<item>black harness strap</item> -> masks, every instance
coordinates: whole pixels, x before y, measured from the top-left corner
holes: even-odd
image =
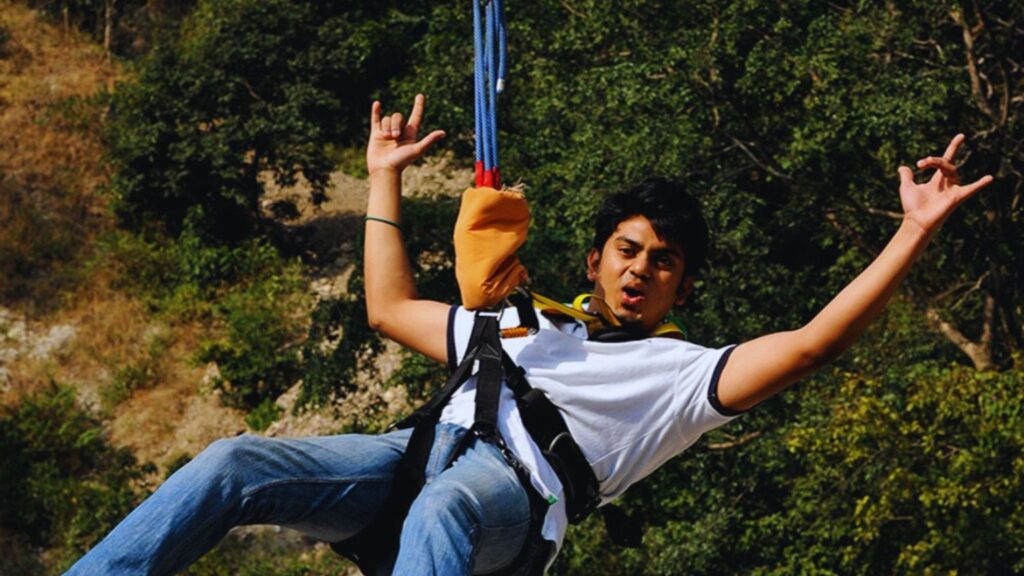
[[[598,488],[599,483],[584,455],[569,433],[568,428],[559,410],[542,391],[532,388],[526,379],[524,370],[518,366],[506,355],[504,358],[509,385],[515,395],[524,426],[558,476],[566,497],[566,511],[570,522],[574,524],[581,522],[596,508],[600,500]]]
[[[335,551],[350,559],[366,574],[394,557],[398,548],[402,525],[410,507],[424,485],[425,473],[440,415],[452,396],[473,373],[477,373],[474,424],[450,456],[446,467],[452,465],[476,437],[495,444],[512,467],[529,495],[531,504],[531,523],[530,534],[517,559],[496,575],[510,573],[542,574],[553,545],[540,537],[540,530],[549,505],[533,487],[527,470],[506,445],[497,424],[501,385],[504,380],[513,392],[524,426],[559,478],[566,497],[566,510],[570,523],[577,524],[589,516],[600,504],[599,482],[584,455],[570,433],[561,412],[541,391],[531,387],[522,368],[514,363],[501,346],[498,315],[478,312],[470,336],[467,353],[441,390],[410,416],[394,424],[391,428],[414,428],[406,449],[396,467],[390,495],[373,521],[352,538],[332,545]],[[615,506],[604,506],[603,510],[607,530],[614,544],[631,547],[640,546],[640,527]],[[522,326],[535,331],[539,323],[530,300],[510,298],[517,308]],[[602,334],[614,341],[636,339],[634,334]]]
[[[515,561],[494,576],[515,572],[519,574],[542,574],[552,545],[540,537],[540,529],[548,505],[531,485],[528,472],[507,447],[497,430],[497,418],[502,378],[504,352],[501,348],[497,315],[478,313],[471,333],[469,349],[463,360],[435,396],[411,415],[390,427],[403,429],[413,427],[409,442],[396,468],[390,494],[373,521],[351,538],[331,545],[334,550],[353,561],[365,575],[374,573],[378,567],[394,558],[398,548],[403,523],[414,500],[423,488],[426,468],[434,441],[436,427],[444,408],[456,390],[477,370],[475,423],[452,453],[446,467],[451,465],[469,446],[474,438],[481,438],[496,444],[519,478],[530,498],[531,524],[528,537]]]
[[[444,387],[425,404],[408,417],[392,425],[389,429],[414,427],[409,442],[395,469],[390,494],[373,521],[352,538],[331,545],[334,550],[353,561],[365,575],[372,573],[373,568],[391,559],[397,549],[402,525],[410,507],[424,485],[426,468],[435,436],[436,425],[444,408],[454,393],[472,374],[472,370],[481,351],[479,344],[484,340],[483,334],[488,328],[497,329],[496,320],[492,326],[485,322],[475,322],[470,341],[477,344],[469,349],[463,361],[450,376]]]
[[[493,439],[497,433],[497,420],[502,379],[502,361],[503,351],[500,341],[498,319],[492,316],[478,315],[474,325],[481,324],[483,327],[477,356],[479,367],[477,375],[475,399],[474,431],[480,436],[486,439]]]
[[[513,362],[506,354],[503,358],[509,385],[515,395],[524,426],[560,480],[566,497],[566,512],[570,523],[577,524],[586,519],[600,504],[599,481],[578,445],[572,437],[560,411],[543,392],[530,386],[525,376],[525,370]],[[611,504],[601,508],[609,537],[614,545],[633,548],[640,547],[642,539],[642,530],[639,524],[631,518],[618,506]]]

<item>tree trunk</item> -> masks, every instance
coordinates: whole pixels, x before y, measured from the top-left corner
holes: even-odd
[[[112,57],[112,42],[116,5],[115,7],[116,0],[105,0],[104,31],[104,35],[103,44],[108,60]]]
[[[992,345],[993,325],[995,317],[995,298],[990,294],[986,294],[984,306],[982,335],[977,342],[971,340],[951,324],[942,319],[935,308],[929,306],[926,310],[926,316],[929,322],[944,336],[961,350],[972,362],[975,368],[980,371],[993,370],[995,366],[992,356]]]

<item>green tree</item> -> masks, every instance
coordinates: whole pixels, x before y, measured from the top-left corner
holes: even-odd
[[[176,236],[189,213],[202,208],[202,229],[214,238],[237,239],[251,235],[260,218],[258,207],[265,172],[282,185],[294,184],[301,174],[311,185],[315,199],[321,199],[333,165],[327,144],[342,144],[360,138],[370,95],[381,89],[387,76],[403,70],[403,47],[422,25],[422,17],[399,12],[388,2],[366,5],[357,2],[309,3],[284,1],[211,0],[200,3],[182,24],[179,33],[161,43],[142,61],[137,80],[119,87],[112,103],[108,135],[110,156],[115,172],[112,185],[117,216],[131,229],[159,223]]]
[[[137,465],[129,450],[111,446],[104,435],[102,423],[76,405],[73,389],[53,383],[49,388],[22,398],[16,406],[4,408],[0,414],[0,452],[4,465],[0,471],[0,486],[5,496],[0,504],[0,529],[23,537],[34,546],[51,546],[67,557],[74,557],[88,549],[137,503],[140,497],[138,483],[149,468]]]
[[[979,573],[1016,565],[1019,537],[996,534],[1014,514],[1012,507],[989,506],[1000,521],[943,524],[942,536],[925,528],[937,518],[917,509],[907,531],[897,521],[869,537],[860,522],[856,493],[914,502],[877,476],[828,471],[826,464],[853,457],[855,443],[835,442],[826,456],[790,450],[792,434],[808,427],[842,429],[836,406],[875,399],[902,416],[917,370],[936,376],[930,402],[969,413],[973,399],[941,393],[996,367],[1007,371],[998,377],[1014,381],[1013,357],[1022,347],[1021,238],[1022,141],[1020,64],[1020,3],[836,3],[540,1],[510,8],[511,72],[502,105],[502,167],[507,180],[524,177],[536,220],[524,258],[540,291],[568,295],[584,285],[579,263],[589,243],[589,219],[601,195],[657,173],[687,180],[706,206],[715,241],[710,267],[683,314],[695,342],[716,345],[802,324],[863,266],[897,226],[896,167],[940,150],[958,130],[967,134],[971,152],[961,167],[966,179],[992,172],[998,183],[953,216],[906,284],[905,295],[872,338],[842,359],[843,371],[822,374],[740,419],[633,491],[625,503],[654,526],[641,553],[612,554],[592,523],[575,529],[557,568],[560,573],[861,573],[936,571],[976,566]],[[415,73],[397,82],[403,101],[434,86],[456,87],[434,94],[433,109],[459,156],[469,156],[471,47],[465,37],[470,25],[465,7],[438,6],[428,33],[416,48]],[[893,448],[879,453],[875,470],[894,469],[919,441],[891,428],[891,414],[866,410],[859,425],[867,432],[885,432]],[[933,487],[942,474],[956,476],[941,458],[920,458],[916,488]],[[978,459],[971,471],[1011,485],[999,497],[1014,495],[1013,466]],[[942,431],[932,411],[910,415],[932,440]],[[827,490],[838,476],[850,479],[848,490]],[[952,538],[953,525],[966,529],[970,537]],[[1015,424],[1004,418],[992,426],[1004,431]],[[959,553],[941,554],[937,541]],[[978,446],[964,435],[965,451]],[[957,360],[972,367],[944,368]],[[876,385],[847,387],[854,380]],[[878,366],[892,372],[871,376]]]
[[[1020,66],[1013,55],[1022,50],[1019,3],[833,3],[544,1],[509,8],[511,70],[502,108],[502,164],[509,179],[525,178],[536,216],[536,231],[528,250],[538,283],[555,292],[583,283],[579,273],[566,273],[565,254],[579,254],[589,244],[589,219],[601,195],[656,173],[684,178],[707,205],[715,239],[713,264],[692,314],[702,341],[718,342],[794,325],[816,310],[872,255],[895,226],[897,166],[940,150],[958,130],[967,134],[971,151],[962,168],[965,175],[995,174],[998,184],[953,217],[909,285],[913,299],[937,331],[965,352],[979,369],[1005,362],[1022,345],[1021,262],[1012,248],[1022,239],[1020,202],[1022,149]],[[465,37],[470,24],[465,6],[438,6],[427,34],[416,48],[414,72],[399,82],[403,102],[413,91],[445,86],[432,101],[439,123],[455,132],[454,146],[464,158],[471,143],[471,45]]]

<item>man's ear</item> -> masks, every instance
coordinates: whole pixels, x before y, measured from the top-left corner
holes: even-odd
[[[595,248],[591,248],[587,256],[587,276],[588,280],[593,282],[597,280],[598,276],[598,269],[600,265],[600,254]]]
[[[676,300],[674,303],[677,307],[683,305],[693,289],[695,278],[694,276],[684,276],[681,281]]]

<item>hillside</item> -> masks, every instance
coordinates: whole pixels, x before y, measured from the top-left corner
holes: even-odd
[[[150,390],[152,398],[133,398],[115,410],[109,424],[115,443],[136,448],[140,461],[159,461],[172,451],[195,451],[217,437],[245,429],[239,416],[217,408],[216,398],[193,400],[203,371],[189,365],[187,358],[194,328],[172,329],[149,317],[138,299],[112,288],[113,274],[100,263],[90,262],[97,240],[112,228],[101,189],[106,180],[101,137],[105,96],[125,74],[98,46],[76,32],[46,23],[39,15],[18,4],[4,3],[0,8],[0,23],[10,36],[4,48],[0,131],[19,136],[0,141],[0,168],[8,194],[4,198],[5,225],[0,233],[6,254],[24,254],[23,261],[9,264],[7,294],[0,326],[3,332],[0,378],[4,378],[4,397],[7,403],[53,379],[77,387],[82,404],[101,410],[101,394],[120,368],[140,359],[140,342],[164,341],[170,353],[161,359],[161,385]]]
[[[42,21],[34,12],[7,2],[0,5],[0,26],[6,39],[0,47],[0,133],[0,177],[4,193],[0,207],[0,304],[12,307],[2,311],[4,353],[0,365],[5,396],[17,395],[45,370],[39,365],[56,354],[64,354],[78,329],[60,319],[58,310],[63,307],[58,297],[69,279],[68,268],[109,224],[100,188],[106,177],[102,168],[102,146],[97,128],[102,119],[101,95],[119,78],[120,71],[108,62],[104,53],[72,31],[64,31]]]
[[[7,402],[49,378],[77,384],[83,403],[100,408],[100,392],[120,367],[144,361],[146,345],[156,342],[167,352],[152,369],[160,384],[138,392],[114,410],[109,426],[116,443],[132,447],[141,460],[160,464],[183,453],[193,454],[214,439],[246,430],[239,413],[223,408],[204,386],[216,366],[194,367],[188,360],[203,326],[174,326],[148,315],[139,299],[112,286],[114,272],[94,264],[83,264],[99,236],[112,227],[101,191],[105,178],[99,129],[104,117],[103,97],[125,75],[96,45],[80,35],[43,21],[37,14],[17,4],[0,5],[0,25],[10,32],[2,61],[0,129],[19,138],[0,140],[0,167],[5,185],[38,203],[38,213],[74,214],[75,250],[58,258],[62,267],[33,271],[32,287],[61,282],[60,272],[76,265],[75,276],[81,278],[71,290],[49,287],[53,291],[8,300],[0,316],[4,336],[0,367]],[[318,265],[306,268],[311,293],[331,297],[343,293],[350,268],[357,219],[365,207],[366,181],[339,172],[333,176],[326,202],[314,207],[302,185],[285,190],[268,183],[265,207],[284,200],[294,202],[299,212],[283,222],[286,229],[301,230],[311,252],[318,253]],[[457,193],[469,176],[451,173],[443,159],[423,167],[414,167],[405,178],[408,192]],[[275,426],[272,432],[329,432],[338,425],[327,421],[319,429],[290,420]],[[14,239],[8,226],[3,242],[24,242],[32,236],[29,230]],[[19,214],[10,214],[8,224],[17,226]]]
[[[580,261],[592,244],[594,215],[602,198],[656,175],[678,181],[701,205],[712,239],[691,296],[675,312],[691,342],[714,349],[776,333],[799,333],[844,291],[912,217],[931,168],[900,170],[964,134],[956,168],[965,184],[990,173],[995,180],[942,221],[924,219],[932,237],[884,310],[836,361],[695,443],[622,498],[629,515],[648,521],[642,548],[624,553],[611,547],[597,520],[573,526],[551,573],[562,575],[737,573],[1024,573],[1024,291],[1024,145],[1021,12],[1002,2],[823,3],[681,2],[597,3],[583,11],[562,0],[540,0],[509,7],[509,77],[500,110],[501,167],[506,179],[525,178],[533,217],[529,240],[519,252],[537,291],[565,298],[588,286]],[[452,269],[451,225],[467,175],[448,166],[467,164],[474,147],[471,21],[465,5],[411,0],[355,3],[211,0],[122,2],[110,59],[97,47],[111,3],[0,2],[0,252],[0,574],[59,574],[161,481],[215,439],[243,433],[285,436],[345,431],[375,433],[444,378],[442,366],[384,343],[367,325],[360,270],[366,109],[379,98],[391,112],[422,91],[430,98],[423,129],[444,128],[448,136],[423,166],[407,171],[403,234],[419,295],[444,302],[459,298]],[[285,530],[241,529],[188,572],[193,575],[344,574],[350,569],[327,550]]]
[[[107,261],[106,244],[115,230],[103,190],[108,177],[103,160],[102,128],[106,115],[106,99],[117,82],[131,80],[123,67],[82,34],[50,23],[20,4],[0,3],[0,31],[5,39],[0,49],[0,131],[18,137],[0,139],[0,172],[4,194],[0,200],[0,265],[0,398],[5,406],[16,406],[25,395],[45,389],[51,381],[73,386],[80,406],[103,419],[109,440],[116,446],[130,449],[138,462],[155,465],[144,484],[155,487],[169,468],[198,453],[213,440],[253,431],[245,424],[243,411],[225,406],[210,383],[219,374],[215,363],[196,364],[197,349],[215,328],[200,321],[179,321],[154,313],[137,292],[125,288],[117,262]],[[303,184],[282,190],[268,180],[264,208],[286,201],[297,209],[281,221],[282,230],[306,242],[302,250],[312,257],[302,273],[315,301],[344,294],[351,270],[358,219],[365,206],[366,181],[340,172],[333,175],[326,202],[314,207]],[[277,402],[287,410],[265,433],[274,436],[336,433],[370,405],[385,402],[395,414],[408,408],[404,393],[364,380],[362,388],[341,404],[293,415],[290,409],[301,384],[297,384]],[[444,159],[408,171],[406,185],[408,191],[429,190],[431,194],[458,192],[469,178],[465,173],[452,173]],[[267,538],[297,552],[308,548],[308,543],[274,529]],[[382,380],[399,364],[394,349],[377,360]],[[242,530],[235,546],[250,546],[261,530]],[[126,389],[124,382],[132,378],[138,381]]]

